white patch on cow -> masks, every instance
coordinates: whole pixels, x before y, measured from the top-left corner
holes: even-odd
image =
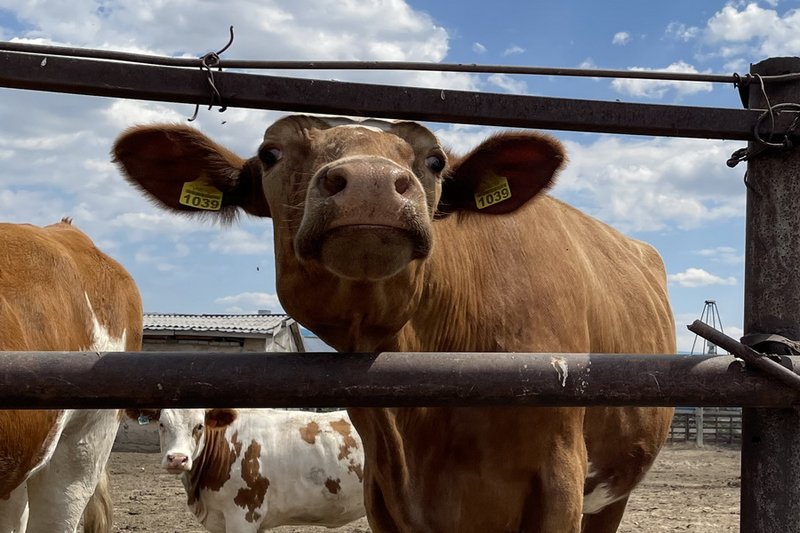
[[[384,132],[389,131],[394,126],[394,122],[374,119],[357,120],[340,117],[318,117],[326,123],[330,128],[339,127],[346,127],[357,128],[359,127],[378,132]]]
[[[584,494],[582,514],[593,514],[598,512],[610,504],[622,498],[625,494],[615,496],[612,492],[608,483],[599,483],[590,494]],[[599,471],[594,468],[590,461],[587,466],[587,474],[586,476],[587,482],[599,475]]]
[[[584,495],[583,508],[583,514],[593,514],[599,512],[608,505],[621,498],[617,496],[614,496],[610,489],[608,484],[603,483],[598,485],[591,493]]]
[[[551,356],[551,365],[556,371],[559,380],[560,380],[562,387],[565,387],[568,374],[568,366],[566,360],[560,357]]]
[[[124,351],[126,346],[126,330],[123,330],[121,338],[117,339],[111,336],[107,328],[100,323],[95,313],[87,292],[85,294],[86,300],[91,316],[93,326],[92,337],[92,345],[87,349],[91,351],[104,352]]]

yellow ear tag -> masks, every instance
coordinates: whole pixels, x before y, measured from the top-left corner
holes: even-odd
[[[179,200],[180,204],[198,209],[215,211],[221,209],[223,194],[220,190],[206,182],[203,176],[202,176],[193,181],[184,183]]]
[[[481,183],[478,191],[474,195],[477,208],[483,209],[507,200],[511,198],[511,191],[506,177],[502,176],[489,176]]]

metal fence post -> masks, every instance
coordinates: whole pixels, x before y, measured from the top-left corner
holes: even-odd
[[[777,333],[792,339],[800,339],[800,149],[766,150],[749,161],[747,173],[747,212],[746,229],[744,333]],[[800,414],[797,409],[765,409],[749,408],[743,410],[742,433],[741,531],[749,533],[800,533]],[[753,65],[750,73],[764,75],[800,72],[800,58],[772,58]],[[766,85],[770,105],[786,102],[800,102],[800,82]],[[749,90],[749,109],[767,109],[767,102],[757,78]],[[760,130],[764,139],[769,136],[770,118],[765,119]],[[755,153],[761,148],[757,142],[750,142],[750,153]]]
[[[696,439],[696,446],[701,448],[704,444],[703,440],[704,434],[704,414],[703,407],[696,407],[695,410]]]

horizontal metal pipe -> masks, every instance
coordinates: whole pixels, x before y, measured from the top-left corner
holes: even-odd
[[[761,111],[596,101],[388,86],[268,76],[224,71],[214,73],[215,83],[221,94],[223,106],[420,120],[449,123],[481,124],[497,126],[664,136],[750,140]],[[38,55],[19,52],[0,52],[0,87],[207,105],[213,101],[206,74],[196,69]],[[795,116],[791,112],[776,115],[775,135],[786,132]]]
[[[589,354],[469,353],[391,353],[363,354],[317,353],[187,353],[0,352],[0,405],[9,408],[213,407],[218,406],[256,407],[442,406],[488,406],[505,405],[528,406],[636,405],[647,406],[743,406],[784,407],[799,404],[800,396],[790,388],[746,369],[733,356],[704,356]],[[800,364],[800,357],[782,357],[784,365],[793,370]]]
[[[670,81],[733,83],[737,81],[737,76],[730,74],[720,74],[631,70],[591,69],[507,65],[461,64],[426,62],[384,61],[309,61],[220,59],[214,65],[222,68],[243,69],[310,70],[404,70],[423,71],[533,75],[643,79]],[[81,58],[104,59],[154,65],[189,67],[200,67],[203,58],[174,57],[106,50],[0,41],[0,50]],[[783,78],[778,76],[772,77],[764,76],[766,82]]]

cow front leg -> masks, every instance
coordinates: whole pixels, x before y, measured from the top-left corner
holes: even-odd
[[[119,423],[118,412],[114,410],[78,410],[67,412],[68,419],[49,463],[28,479],[28,494],[30,509],[27,533],[75,533],[86,505],[96,488],[109,457]]]
[[[520,533],[581,533],[583,490],[586,473],[586,458],[585,449],[581,446],[575,446],[575,450],[564,447],[556,447],[541,471],[535,486],[525,503],[520,529]]]
[[[12,491],[7,499],[0,499],[0,532],[25,533],[26,531],[28,516],[28,504],[27,485],[24,481]]]

